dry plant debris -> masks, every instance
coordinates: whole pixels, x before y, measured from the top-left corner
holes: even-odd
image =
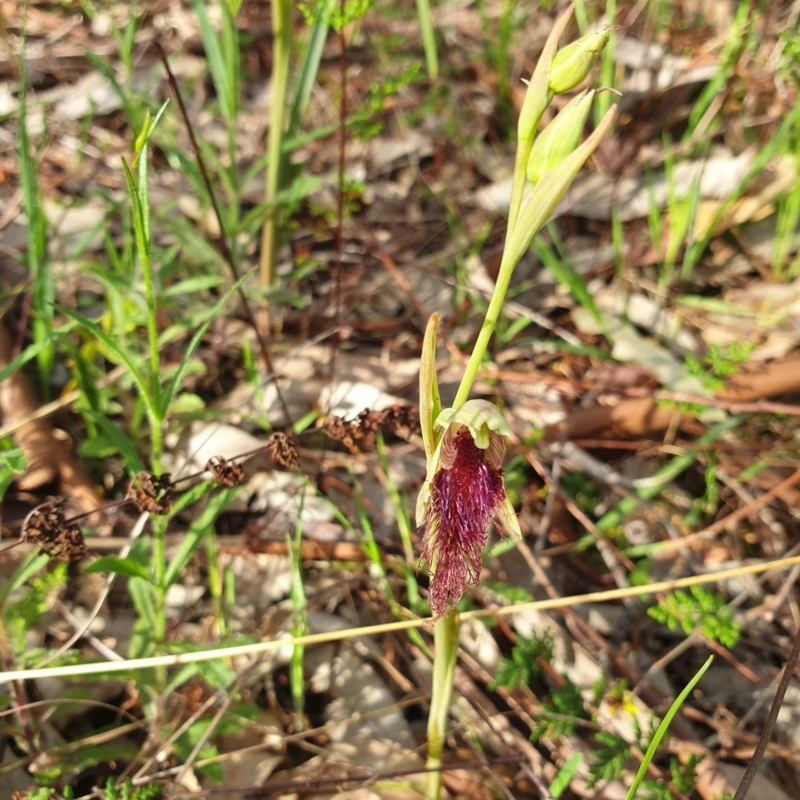
[[[65,512],[65,502],[62,498],[38,506],[30,512],[22,526],[22,539],[38,546],[49,555],[67,561],[78,561],[86,555],[87,548],[80,528],[66,519]]]
[[[172,490],[171,474],[167,473],[157,476],[150,472],[144,471],[137,474],[132,481],[126,499],[134,505],[138,511],[159,515],[168,514],[174,501]]]
[[[199,5],[219,34],[227,5],[173,0],[145,5],[29,2],[0,4],[0,371],[3,539],[25,543],[0,553],[0,670],[37,666],[78,635],[66,658],[79,662],[198,650],[364,626],[425,614],[428,585],[417,575],[421,540],[407,520],[426,468],[419,444],[416,387],[422,331],[431,312],[442,315],[439,382],[450,398],[497,272],[510,189],[512,121],[553,16],[541,7],[495,2],[433,5],[443,80],[427,80],[414,2],[376,3],[359,24],[328,35],[289,172],[299,173],[279,260],[280,291],[253,290],[249,303],[271,296],[277,318],[269,369],[240,308],[231,300],[204,331],[161,426],[161,472],[150,462],[154,436],[143,401],[152,365],[141,262],[135,261],[124,172],[145,116],[171,100],[150,141],[149,187],[157,308],[155,327],[164,390],[231,279],[219,266],[222,231],[232,237],[241,274],[258,262],[275,4],[244,3],[236,16],[241,93],[232,109],[211,71]],[[556,222],[520,266],[478,393],[505,405],[514,431],[505,465],[507,490],[519,511],[524,540],[509,550],[491,542],[472,603],[492,610],[526,598],[558,598],[795,555],[800,548],[798,426],[800,415],[800,228],[798,224],[798,41],[796,4],[777,2],[748,8],[713,2],[618,7],[614,74],[623,120],[556,211]],[[545,797],[563,769],[574,769],[561,798],[623,797],[652,725],[711,651],[717,661],[673,725],[653,767],[651,797],[709,799],[734,791],[766,717],[770,691],[796,636],[797,567],[686,592],[543,612],[529,610],[464,627],[445,785],[453,796],[494,796],[498,780],[509,797]],[[424,628],[418,638],[399,632],[167,670],[136,673],[128,685],[108,679],[0,683],[4,703],[0,797],[30,798],[47,766],[59,798],[70,784],[78,797],[101,799],[108,776],[175,794],[222,790],[233,800],[250,795],[419,797],[431,639]],[[791,680],[754,797],[800,797],[800,687]],[[225,211],[221,223],[211,208],[155,47],[165,48]],[[26,206],[19,65],[27,65],[27,129],[38,196]],[[15,583],[33,546],[61,562]],[[346,97],[344,194],[339,200],[339,110]],[[71,328],[64,308],[99,326]],[[299,15],[292,20],[297,45],[310,31]],[[163,542],[164,572],[150,560]],[[35,344],[21,369],[8,367]],[[591,21],[606,9],[587,3]]]
[[[420,435],[419,414],[415,406],[396,405],[381,411],[362,410],[353,420],[346,420],[336,415],[329,415],[323,420],[321,430],[331,439],[341,442],[353,453],[374,450],[377,432],[383,428],[406,439]]]
[[[214,456],[206,463],[206,470],[211,473],[214,480],[221,485],[228,487],[232,487],[241,484],[245,475],[241,466],[234,462],[230,462],[221,456]]]
[[[280,465],[286,468],[299,468],[299,456],[296,447],[295,438],[280,432],[272,434],[267,441],[267,449],[275,462]]]

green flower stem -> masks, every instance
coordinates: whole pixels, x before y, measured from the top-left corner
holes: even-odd
[[[531,245],[534,237],[550,217],[579,171],[614,122],[616,109],[610,109],[595,130],[582,145],[577,146],[589,106],[581,110],[582,96],[573,102],[580,114],[567,113],[550,135],[563,141],[543,141],[541,156],[534,159],[536,183],[526,191],[528,164],[540,118],[555,93],[572,89],[585,78],[597,54],[605,43],[606,31],[567,49],[558,59],[558,39],[565,29],[574,8],[572,4],[556,21],[529,84],[518,125],[518,141],[507,232],[501,265],[489,306],[448,417],[444,421],[454,419],[467,401],[499,318],[514,269]],[[432,695],[428,724],[428,747],[426,800],[439,800],[442,785],[441,766],[458,648],[459,618],[456,609],[449,609],[435,623]],[[428,481],[421,492],[418,504],[418,524],[424,523],[425,497],[440,460],[435,426],[442,423],[435,369],[435,331],[438,318],[434,315],[429,322],[423,345],[420,375],[420,417],[428,466]],[[508,507],[500,510],[509,519],[516,520],[513,508],[506,497]],[[436,564],[431,563],[428,568],[435,575]],[[586,95],[590,105],[594,93]]]
[[[442,757],[446,736],[448,713],[452,694],[454,674],[457,661],[459,634],[459,617],[457,609],[450,609],[434,624],[434,641],[435,649],[433,665],[432,697],[427,731],[428,747],[426,789],[426,800],[439,800],[442,781],[441,775]]]
[[[514,268],[530,246],[534,236],[545,224],[581,168],[613,124],[616,117],[616,105],[608,111],[598,127],[577,149],[543,177],[541,181],[527,193],[521,206],[517,226],[508,229],[499,273],[486,315],[453,404],[456,409],[466,402],[499,317]]]
[[[485,353],[499,317],[516,263],[512,263],[507,257],[509,249],[505,247],[496,284],[483,323],[460,384],[452,407],[457,409],[467,401]]]

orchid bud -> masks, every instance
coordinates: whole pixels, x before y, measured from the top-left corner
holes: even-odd
[[[511,200],[509,210],[509,229],[513,229],[521,201],[525,183],[525,172],[530,151],[540,119],[552,97],[552,93],[548,86],[548,82],[553,60],[558,50],[558,41],[568,24],[575,7],[571,3],[557,19],[546,41],[542,52],[529,82],[518,121],[518,143],[515,161]]]
[[[616,117],[617,110],[616,106],[612,106],[589,137],[557,165],[543,175],[540,180],[526,195],[521,205],[516,224],[507,239],[500,270],[508,263],[516,265],[527,251],[536,233],[542,228],[549,218],[586,161],[612,126]]]
[[[605,28],[588,34],[559,50],[553,58],[548,75],[548,85],[551,92],[558,94],[572,90],[580,84],[586,77],[609,38],[610,34],[610,28]]]
[[[537,184],[543,175],[555,167],[577,148],[593,101],[595,91],[584,91],[571,100],[534,141],[527,165],[527,178],[533,185]]]

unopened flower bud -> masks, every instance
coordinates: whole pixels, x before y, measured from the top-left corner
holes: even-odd
[[[545,224],[564,195],[580,169],[612,126],[616,117],[616,106],[612,106],[589,137],[552,169],[544,174],[536,185],[532,187],[522,202],[516,223],[507,240],[503,255],[502,270],[505,263],[517,264],[529,248],[534,236]]]
[[[527,178],[533,185],[537,184],[543,175],[555,167],[577,148],[593,101],[594,91],[584,91],[571,100],[535,140],[527,163]]]
[[[610,28],[605,28],[586,35],[561,49],[554,55],[548,75],[548,84],[550,91],[556,94],[567,92],[579,85],[586,77],[609,38],[610,34]]]

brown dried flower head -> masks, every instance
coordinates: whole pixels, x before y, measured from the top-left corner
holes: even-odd
[[[166,515],[172,507],[173,499],[171,484],[171,475],[167,473],[157,476],[150,472],[144,471],[135,475],[128,492],[127,499],[141,512],[146,512],[156,515]]]
[[[50,556],[69,561],[80,560],[86,553],[86,544],[80,528],[65,518],[65,499],[59,499],[40,505],[31,511],[23,524],[22,533],[23,539],[37,545]]]
[[[325,418],[322,427],[323,432],[330,438],[342,442],[353,454],[374,450],[377,432],[384,428],[404,438],[409,438],[420,433],[419,413],[416,407],[398,404],[379,411],[363,410],[351,421],[335,415],[330,415]]]
[[[213,480],[225,487],[232,487],[241,484],[243,479],[244,473],[241,465],[233,461],[229,461],[220,455],[211,457],[204,468],[212,474]]]
[[[299,468],[299,457],[294,438],[280,432],[277,432],[270,435],[267,441],[267,448],[274,461],[287,468]]]

